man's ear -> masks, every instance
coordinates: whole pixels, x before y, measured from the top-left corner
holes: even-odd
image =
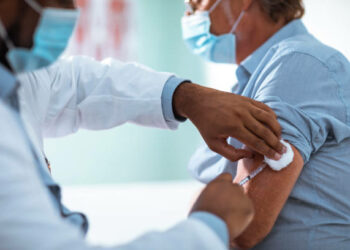
[[[249,10],[249,9],[252,5],[254,1],[255,0],[243,0],[243,6],[242,10],[245,11],[245,12]]]

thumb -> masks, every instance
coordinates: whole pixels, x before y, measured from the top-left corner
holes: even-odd
[[[234,162],[244,158],[251,158],[253,157],[253,153],[250,151],[242,149],[237,149],[226,142],[228,141],[224,138],[220,139],[216,139],[213,143],[212,148],[215,149],[214,151],[219,154],[231,161]]]

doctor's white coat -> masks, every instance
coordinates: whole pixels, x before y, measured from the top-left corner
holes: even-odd
[[[19,91],[21,112],[27,132],[35,147],[37,154],[41,156],[40,161],[44,162],[43,145],[43,138],[48,137],[57,137],[71,134],[82,128],[96,130],[114,127],[129,122],[161,128],[169,128],[168,124],[164,119],[161,101],[161,97],[164,85],[172,75],[165,73],[158,73],[146,68],[133,64],[127,64],[112,60],[107,60],[101,63],[85,57],[74,57],[64,59],[47,69],[19,76],[21,87]],[[0,117],[4,118],[0,123],[0,148],[1,152],[0,165],[2,173],[0,175],[0,226],[0,249],[69,250],[106,249],[102,247],[89,246],[78,229],[62,220],[53,207],[46,189],[40,180],[33,158],[27,147],[11,109],[0,101]],[[131,249],[156,250],[190,250],[198,249],[219,250],[227,248],[213,231],[205,224],[198,220],[191,218],[182,222],[165,232],[151,232],[125,245],[107,249],[131,250]]]

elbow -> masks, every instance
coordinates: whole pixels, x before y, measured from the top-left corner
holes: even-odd
[[[254,247],[262,241],[271,231],[273,227],[273,224],[269,223],[260,224],[259,226],[257,225],[253,222],[247,229],[247,230],[242,233],[239,237],[235,239],[235,245],[239,247],[241,249],[250,249]]]

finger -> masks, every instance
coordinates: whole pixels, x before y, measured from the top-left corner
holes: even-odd
[[[254,113],[254,114],[258,115],[263,116],[262,118],[266,124],[267,125],[269,126],[278,137],[280,137],[282,132],[282,129],[277,119],[278,118],[274,111],[268,106],[265,104],[264,103],[253,100],[253,106],[254,104],[257,108]]]
[[[273,132],[277,137],[280,137],[282,132],[282,129],[277,119],[277,117],[275,113],[267,112],[267,111],[260,108],[257,108],[252,111],[253,116],[260,121],[266,124]]]
[[[275,115],[273,115],[267,112],[260,109],[256,109],[253,111],[252,112],[253,117],[263,123],[271,129],[274,134],[278,137],[282,136],[281,135],[282,129]]]
[[[260,138],[251,132],[249,129],[246,128],[241,130],[241,133],[235,138],[237,139],[246,145],[253,150],[259,153],[260,154],[272,159],[279,160],[282,156],[269,146]]]
[[[280,139],[267,127],[254,117],[250,116],[249,118],[249,115],[246,119],[247,123],[245,123],[246,128],[247,128],[253,133],[257,136],[265,141],[270,147],[276,151],[281,154],[283,154],[285,150],[284,151],[285,146],[281,143]],[[264,110],[263,112],[267,114]]]
[[[274,114],[277,119],[277,117],[275,113],[270,107],[263,103],[255,100],[252,100],[252,104],[256,106],[256,107],[265,111],[271,114]]]
[[[226,138],[221,138],[223,139],[217,139],[213,141],[209,147],[215,152],[221,155],[231,161],[234,162],[244,158],[252,158],[254,154],[250,151],[241,149],[237,149],[232,146],[228,144]]]

